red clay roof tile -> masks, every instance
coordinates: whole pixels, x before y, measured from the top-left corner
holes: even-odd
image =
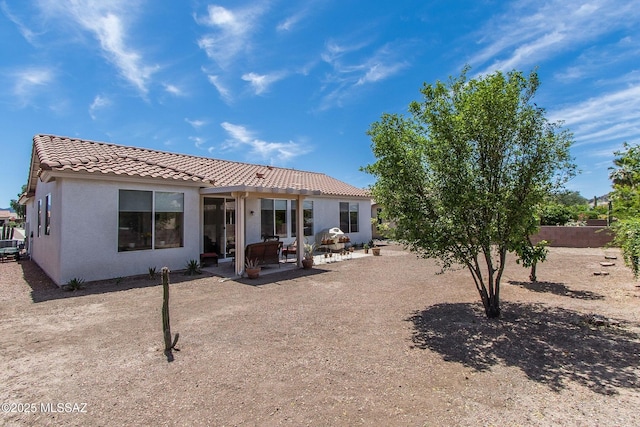
[[[161,178],[171,180],[199,182],[211,187],[258,187],[294,191],[304,190],[325,195],[359,197],[368,197],[368,192],[328,176],[326,174],[283,168],[200,157],[160,151],[51,135],[37,135],[33,137],[35,158],[31,162],[36,168],[32,173],[36,173],[38,168],[47,170],[64,171]]]

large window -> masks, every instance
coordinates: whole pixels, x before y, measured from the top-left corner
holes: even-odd
[[[296,237],[296,220],[297,200],[266,199],[261,199],[261,233],[263,237],[275,235],[283,238]],[[304,236],[313,236],[313,201],[303,201]]]
[[[183,231],[184,197],[183,193],[167,192],[155,192],[155,235],[154,240],[156,249],[182,247],[183,245]]]
[[[313,201],[304,200],[303,203],[303,222],[304,236],[313,236]],[[297,201],[292,199],[291,204],[291,236],[296,238],[297,222]]]
[[[359,203],[340,202],[340,228],[343,232],[348,233],[354,233],[359,231],[358,223],[359,209]]]
[[[127,251],[179,247],[183,247],[184,199],[183,193],[163,192],[155,192],[155,205],[154,201],[154,192],[150,191],[126,190],[119,190],[118,251]]]

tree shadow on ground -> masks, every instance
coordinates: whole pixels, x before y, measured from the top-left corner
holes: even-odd
[[[592,300],[600,300],[604,299],[604,296],[590,291],[580,291],[572,290],[562,283],[546,282],[533,282],[509,281],[508,283],[511,285],[519,286],[528,290],[541,293],[550,293],[561,296],[564,296],[577,299]]]
[[[488,371],[493,366],[501,364],[521,369],[528,377],[557,391],[565,388],[568,382],[576,382],[600,394],[616,394],[619,388],[639,389],[640,385],[638,362],[640,351],[640,335],[629,330],[630,326],[639,326],[616,321],[598,327],[590,321],[591,317],[566,309],[535,304],[503,303],[503,318],[497,321],[486,319],[480,305],[458,303],[454,304],[439,304],[413,314],[408,320],[414,324],[413,348],[426,349],[440,353],[445,360],[460,363],[478,371]]]

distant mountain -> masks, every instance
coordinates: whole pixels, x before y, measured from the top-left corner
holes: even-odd
[[[597,201],[597,205],[607,205],[610,199],[610,193],[607,194],[602,196],[600,196],[595,198]],[[589,201],[590,204],[593,205],[594,198],[592,198]]]
[[[15,211],[9,207],[5,208],[0,208],[1,211],[8,211],[12,213],[15,213]]]

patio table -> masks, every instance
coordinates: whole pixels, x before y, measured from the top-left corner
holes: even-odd
[[[4,262],[5,258],[12,256],[17,260],[19,260],[20,259],[19,248],[15,247],[6,247],[4,248],[0,248],[0,262]]]

